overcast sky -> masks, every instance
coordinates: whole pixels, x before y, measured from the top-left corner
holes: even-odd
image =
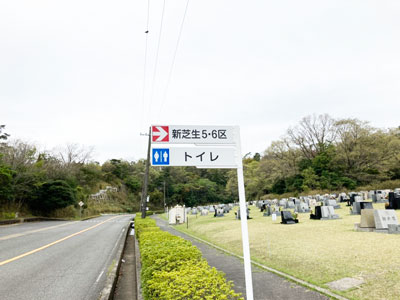
[[[0,124],[6,124],[6,130],[12,137],[35,143],[46,149],[73,143],[95,147],[94,158],[101,162],[111,158],[134,160],[146,157],[147,138],[139,134],[147,131],[150,124],[203,125],[239,125],[241,129],[243,154],[249,152],[262,152],[305,115],[327,113],[336,118],[351,117],[370,122],[372,126],[385,128],[400,126],[400,1],[336,0],[329,1],[265,0],[190,0],[173,70],[169,76],[187,0],[166,0],[162,30],[160,39],[160,25],[164,0],[150,0],[147,63],[144,67],[147,13],[147,0],[116,1],[92,0],[1,0],[0,5]],[[158,49],[158,64],[155,68]]]

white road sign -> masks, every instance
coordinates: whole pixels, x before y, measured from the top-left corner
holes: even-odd
[[[152,157],[151,161],[153,166],[186,166],[209,167],[232,168],[237,168],[236,152],[234,147],[197,147],[193,146],[191,147],[180,147],[158,148],[152,148],[151,153]]]
[[[84,204],[81,200],[78,204],[80,204],[78,205],[82,207]]]
[[[167,144],[235,144],[234,132],[234,126],[206,126],[198,125],[200,126],[190,125],[153,125],[151,130],[152,134],[152,143]]]
[[[151,164],[154,166],[195,166],[199,168],[237,168],[238,186],[241,220],[241,226],[243,250],[246,291],[246,300],[253,300],[253,291],[249,240],[248,233],[244,180],[240,140],[240,131],[238,126],[200,126],[186,125],[182,126],[168,125],[156,125],[151,127],[151,140],[153,147],[151,150]],[[169,144],[185,144],[185,147],[169,147]]]

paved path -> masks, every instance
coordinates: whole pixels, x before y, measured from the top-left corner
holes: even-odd
[[[329,299],[328,297],[317,292],[308,289],[304,287],[288,281],[281,277],[272,273],[265,271],[252,265],[253,287],[254,300],[276,300],[280,299],[291,300],[316,300]],[[208,261],[209,265],[225,273],[228,281],[233,281],[235,291],[241,293],[245,296],[245,289],[244,268],[243,263],[239,258],[225,254],[225,253],[212,247],[176,230],[167,224],[167,222],[158,218],[154,218],[161,229],[170,233],[181,237],[192,242],[192,244],[199,248],[202,253],[204,258]]]
[[[0,300],[33,300],[37,299],[44,300],[64,300],[98,299],[101,292],[105,286],[108,270],[115,264],[117,251],[124,240],[124,233],[132,216],[113,216],[109,215],[85,221],[74,222],[60,221],[53,221],[0,226]]]

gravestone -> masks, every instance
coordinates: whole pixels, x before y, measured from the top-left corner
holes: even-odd
[[[363,228],[375,228],[374,210],[372,209],[365,209],[361,210],[361,216],[360,227]]]
[[[354,202],[352,206],[351,213],[352,215],[359,214],[361,213],[360,202]]]
[[[322,218],[321,207],[322,206],[315,206],[314,210],[314,214],[310,214],[310,219],[314,219],[318,220]]]
[[[218,208],[216,211],[216,212],[215,216],[218,217],[223,217],[224,215],[224,210],[222,208]]]
[[[373,207],[372,202],[359,202],[360,204],[360,210],[367,209],[373,209]]]
[[[281,224],[293,224],[298,223],[298,220],[293,218],[293,217],[290,211],[281,211]]]
[[[208,215],[209,212],[208,209],[202,209],[201,212],[201,216],[204,216]]]
[[[305,202],[301,202],[300,205],[299,212],[306,213],[310,212],[310,209],[307,203]]]
[[[223,209],[223,213],[229,213],[231,209],[230,208],[228,205],[224,205]]]
[[[328,206],[321,206],[321,214],[322,218],[320,219],[328,219],[329,217],[329,213]]]
[[[392,192],[389,192],[389,204],[388,209],[400,209],[400,195],[396,193]]]
[[[335,214],[334,207],[332,206],[327,206],[328,208],[329,215],[329,219],[339,219],[339,215],[337,214]]]
[[[353,203],[353,206],[351,212],[352,215],[360,215],[361,213],[361,209],[365,209],[363,208],[369,209],[373,209],[372,204],[372,202],[357,201]]]
[[[308,203],[308,204],[311,208],[311,206],[316,206],[317,205],[317,201],[314,199],[310,199]]]
[[[372,194],[371,197],[371,198],[373,202],[377,202],[377,195],[376,194]]]
[[[352,192],[347,200],[347,206],[352,206],[355,201],[356,194],[353,193]]]
[[[342,207],[338,204],[337,204],[336,200],[326,200],[326,205],[328,206],[332,206],[336,209],[340,209]]]
[[[213,206],[209,206],[209,209],[208,209],[210,213],[214,213],[215,212],[215,208]]]
[[[340,217],[336,214],[335,214],[333,206],[322,206],[321,209],[321,219],[324,220],[338,219]]]
[[[288,200],[290,201],[287,201],[287,208],[294,209],[295,208],[295,204],[292,200]]]
[[[346,202],[348,198],[346,194],[344,193],[340,193],[339,196],[339,202]]]
[[[235,214],[236,219],[240,220],[241,218],[240,211],[240,207]],[[247,219],[251,219],[249,215],[250,211],[249,207],[248,209],[247,207]]]
[[[377,193],[375,196],[376,198],[376,202],[379,203],[385,202],[385,200],[382,194],[381,193]]]
[[[390,210],[374,210],[374,215],[375,225],[376,229],[388,229],[388,224],[398,225],[398,221],[397,216],[394,210],[388,209]]]
[[[264,211],[263,216],[270,216],[271,214],[271,208],[268,204],[268,207],[267,205]]]
[[[192,216],[193,215],[197,215],[197,208],[193,208],[191,211]]]
[[[371,191],[368,192],[367,197],[368,199],[372,199],[373,197],[374,194],[375,196],[375,192],[371,190]]]
[[[390,224],[388,224],[388,233],[391,234],[400,234],[400,225]]]

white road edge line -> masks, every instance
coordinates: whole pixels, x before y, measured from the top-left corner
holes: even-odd
[[[99,281],[102,275],[107,267],[107,263],[110,259],[114,251],[118,245],[122,235],[125,230],[125,228],[122,228],[121,232],[120,233],[114,246],[110,252],[110,253],[107,258],[106,263],[106,265],[103,270],[100,274],[95,282],[96,285]]]
[[[101,271],[103,272],[101,272],[96,280],[96,283],[98,283],[101,277],[104,273],[104,270]]]

